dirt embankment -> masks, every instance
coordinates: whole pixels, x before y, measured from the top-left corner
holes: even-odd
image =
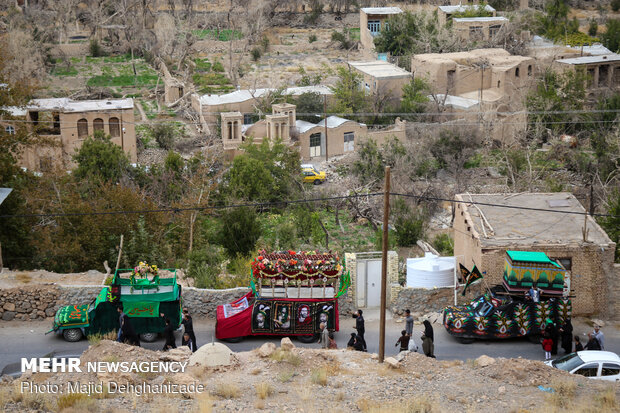
[[[73,380],[98,382],[119,381],[136,384],[145,383],[199,383],[205,386],[203,394],[189,393],[175,395],[133,394],[121,395],[101,394],[94,397],[18,394],[19,381],[3,383],[1,401],[6,412],[20,412],[35,408],[44,411],[67,407],[72,411],[109,411],[120,409],[134,412],[219,411],[338,411],[387,412],[412,411],[417,412],[484,411],[500,408],[504,411],[590,411],[605,412],[618,411],[617,398],[620,394],[620,385],[595,381],[556,370],[540,362],[520,359],[493,359],[485,356],[469,361],[440,361],[415,353],[401,355],[401,361],[386,359],[386,364],[379,364],[374,355],[346,350],[315,350],[295,348],[290,341],[277,350],[271,342],[254,351],[231,354],[222,344],[204,346],[197,357],[206,363],[189,367],[184,373],[174,374],[142,373],[110,374],[40,373],[25,376],[19,380],[59,384]],[[155,352],[103,340],[83,354],[82,361],[150,361],[167,360],[190,361],[189,351],[179,350],[169,353]]]

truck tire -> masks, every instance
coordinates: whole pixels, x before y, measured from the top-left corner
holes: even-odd
[[[321,183],[321,181],[319,180],[315,180],[314,183],[314,185],[320,185]]]
[[[305,343],[307,344],[312,343],[318,340],[316,336],[317,335],[299,335],[301,336],[296,336],[297,340],[301,342],[301,343]]]
[[[76,342],[81,340],[83,336],[82,330],[78,328],[74,328],[72,329],[67,329],[63,330],[63,337],[66,341],[71,342]]]
[[[141,334],[140,335],[140,340],[146,342],[155,342],[158,337],[158,333],[143,333]]]
[[[244,338],[245,337],[232,337],[234,338],[229,338],[223,339],[221,340],[231,343],[237,343],[241,342]]]

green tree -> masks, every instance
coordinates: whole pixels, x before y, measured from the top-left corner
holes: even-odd
[[[154,137],[160,148],[168,150],[172,149],[176,138],[177,132],[174,124],[170,123],[157,123],[150,127],[152,137]]]
[[[401,111],[405,113],[421,113],[425,112],[429,101],[428,95],[430,94],[431,90],[430,85],[424,79],[416,77],[409,83],[403,87],[403,95],[401,103]]]
[[[261,229],[260,224],[257,218],[257,213],[253,209],[245,207],[238,207],[225,211],[222,216],[221,223],[221,229],[219,233],[219,243],[226,251],[229,257],[243,256],[247,256],[253,251],[261,233]]]
[[[585,88],[587,76],[584,71],[580,70],[559,74],[548,68],[538,80],[535,88],[526,99],[526,104],[529,112],[528,117],[528,123],[530,130],[530,134],[535,133],[541,135],[541,131],[536,129],[544,128],[551,130],[558,134],[565,133],[573,133],[582,128],[584,124],[578,122],[582,116],[578,113],[569,113],[584,110],[586,94]]]
[[[226,174],[222,194],[226,194],[229,198],[263,202],[270,202],[295,198],[301,187],[300,162],[299,152],[295,149],[283,144],[279,138],[274,141],[266,139],[259,145],[254,144],[251,139],[239,147],[245,152],[234,159],[232,166]]]
[[[406,204],[402,198],[398,198],[395,202],[391,212],[394,224],[397,246],[406,247],[415,245],[417,241],[423,237],[425,231],[426,219],[424,213],[418,211],[414,211]]]
[[[608,19],[606,25],[606,31],[599,36],[603,45],[613,52],[617,52],[620,51],[620,19]]]
[[[220,287],[219,277],[224,259],[222,252],[220,247],[213,245],[207,245],[202,248],[194,250],[188,254],[189,263],[187,275],[195,280],[195,286],[199,288],[206,288],[215,289]]]
[[[322,117],[324,109],[324,98],[319,93],[311,92],[307,92],[298,96],[295,100],[297,119],[313,123],[315,123]]]
[[[337,113],[352,114],[365,111],[368,106],[368,102],[366,94],[363,88],[359,88],[362,82],[362,76],[350,69],[340,66],[337,70],[337,74],[338,78],[334,86],[330,87],[333,93],[334,103],[330,108],[331,112]]]
[[[439,24],[437,13],[429,14],[424,12],[420,13],[405,12],[391,16],[387,21],[387,25],[383,27],[379,35],[374,38],[374,42],[377,52],[383,53],[388,52],[395,56],[401,56],[419,53],[438,53],[454,51],[460,49],[461,43],[458,36],[454,36],[451,26],[443,26]]]
[[[357,157],[354,161],[350,171],[356,176],[363,185],[373,182],[378,183],[382,181],[384,177],[384,171],[386,166],[394,167],[399,159],[401,159],[407,155],[405,148],[397,138],[389,138],[380,148],[374,139],[369,139],[360,143],[360,148],[356,150]]]
[[[616,243],[616,247],[615,258],[616,262],[620,262],[620,190],[616,189],[609,196],[607,200],[607,214],[612,216],[606,217],[602,217],[598,219],[598,222],[607,233],[611,240]]]
[[[545,4],[545,13],[538,16],[537,32],[545,36],[554,40],[564,40],[566,36],[579,31],[579,24],[575,17],[572,21],[568,19],[568,14],[570,10],[570,7],[567,0],[548,0]]]
[[[72,174],[79,179],[85,179],[91,182],[118,182],[123,174],[129,169],[129,160],[127,156],[123,151],[121,147],[111,142],[111,137],[106,135],[101,131],[95,131],[92,137],[87,138],[82,145],[73,158],[78,165]]]
[[[591,20],[590,18],[588,29],[588,35],[594,37],[597,35],[598,31],[598,24],[596,20],[597,19],[592,18]]]

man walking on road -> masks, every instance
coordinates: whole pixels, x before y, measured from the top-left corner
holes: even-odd
[[[358,339],[362,340],[361,341],[361,344],[363,348],[363,351],[367,351],[367,346],[364,338],[365,328],[365,324],[363,316],[362,317],[363,311],[359,309],[353,314],[353,318],[356,318],[356,325],[355,329],[357,330],[358,335]]]
[[[412,337],[414,320],[409,309],[408,309],[404,312],[406,313],[405,322],[405,328],[406,334],[410,337]]]
[[[598,324],[594,324],[594,330],[592,333],[593,336],[597,339],[600,346],[601,350],[604,350],[604,335],[602,331],[600,331],[600,327]]]

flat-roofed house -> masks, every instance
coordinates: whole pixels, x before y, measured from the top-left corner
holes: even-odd
[[[555,63],[564,70],[583,70],[587,75],[587,87],[589,90],[598,89],[617,89],[620,85],[620,55],[613,53],[611,54],[577,57],[556,60]]]
[[[369,131],[365,124],[336,116],[329,116],[314,123],[296,119],[296,106],[291,104],[284,103],[272,105],[272,114],[267,115],[262,119],[250,125],[242,125],[243,118],[241,112],[233,112],[221,113],[221,119],[222,141],[224,149],[232,158],[240,153],[239,146],[250,137],[255,144],[260,144],[266,139],[272,140],[280,138],[285,145],[297,146],[303,160],[308,160],[342,155],[355,150],[362,141],[372,138],[380,145],[390,138],[397,138],[402,141],[406,138],[405,132],[406,122],[397,119],[394,125],[375,130]]]
[[[505,17],[499,16],[493,17],[473,17],[467,18],[465,17],[452,19],[452,27],[456,34],[461,38],[465,40],[477,41],[484,40],[491,40],[496,36],[504,25],[508,23],[509,20]]]
[[[587,315],[599,313],[610,315],[620,312],[620,281],[615,273],[614,260],[615,244],[591,216],[585,216],[586,211],[579,201],[570,193],[519,193],[515,194],[459,194],[454,197],[457,201],[453,223],[454,253],[459,262],[470,268],[475,264],[481,271],[486,271],[484,277],[488,285],[501,284],[507,250],[544,252],[547,256],[562,265],[566,270],[573,296],[573,315]]]
[[[383,96],[387,96],[392,100],[401,100],[403,92],[403,87],[411,81],[412,77],[411,73],[393,64],[380,60],[360,62],[348,62],[348,65],[361,75],[363,79],[362,84],[365,91],[372,94],[378,94]]]
[[[441,25],[445,25],[451,21],[455,17],[459,17],[463,13],[470,11],[474,11],[478,10],[482,6],[471,4],[460,4],[456,5],[439,6],[437,10],[438,12],[438,20]],[[492,7],[487,4],[481,9],[492,17],[496,17],[496,10]]]
[[[382,30],[386,27],[386,21],[394,15],[404,13],[399,7],[368,7],[366,8],[360,8],[360,43],[362,50],[368,52],[368,58],[374,53],[374,37],[378,36]]]
[[[22,166],[35,171],[46,171],[56,167],[71,168],[75,166],[72,157],[81,146],[85,139],[92,135],[95,131],[100,130],[111,137],[111,141],[120,146],[128,156],[131,162],[137,162],[137,156],[133,99],[110,99],[77,101],[67,98],[52,98],[48,99],[34,99],[25,107],[14,110],[14,115],[25,119],[28,127],[37,131],[39,135],[50,140],[54,144],[26,148],[22,155],[20,162]],[[19,128],[19,122],[5,127]]]

